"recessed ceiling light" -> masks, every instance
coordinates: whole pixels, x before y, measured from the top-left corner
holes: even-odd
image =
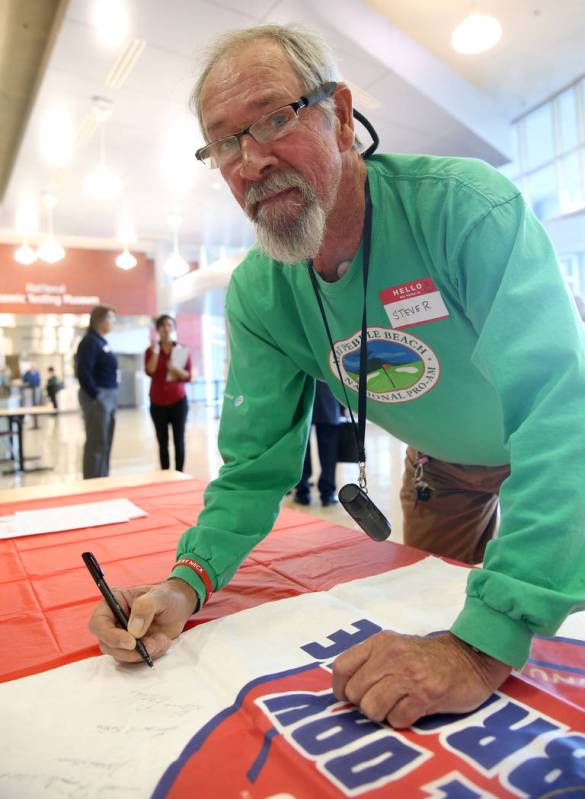
[[[97,34],[99,40],[105,47],[112,48],[118,46],[127,38],[130,27],[130,22],[127,4],[124,0],[94,0],[92,12],[92,22]]]
[[[478,54],[493,48],[500,40],[502,33],[500,22],[496,18],[475,12],[462,21],[454,30],[451,39],[451,44],[456,51],[462,54]]]

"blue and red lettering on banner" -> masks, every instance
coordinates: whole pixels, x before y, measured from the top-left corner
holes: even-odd
[[[265,799],[280,794],[300,799],[327,799],[331,797],[391,797],[395,799],[507,799],[511,797],[581,799],[585,797],[585,719],[582,712],[513,678],[477,710],[467,715],[436,715],[422,720],[411,729],[398,731],[370,721],[353,706],[337,701],[331,690],[331,676],[327,665],[336,655],[380,629],[365,618],[354,623],[353,630],[332,632],[327,643],[312,642],[302,648],[315,662],[285,672],[256,679],[241,689],[234,705],[219,713],[193,737],[177,761],[169,767],[156,789],[152,799]]]

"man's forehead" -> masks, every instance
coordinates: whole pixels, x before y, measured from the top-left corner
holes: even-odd
[[[301,83],[284,51],[277,43],[262,41],[226,54],[213,66],[204,82],[201,95],[201,106],[208,133],[224,124],[226,115],[230,115],[230,100],[244,101],[251,110],[257,109],[260,113],[275,102],[287,99],[301,90]]]
[[[226,52],[215,62],[208,75],[208,80],[214,76],[241,70],[247,71],[258,70],[270,70],[274,68],[280,69],[288,67],[292,70],[290,62],[283,48],[278,42],[264,38],[260,38],[236,46]]]

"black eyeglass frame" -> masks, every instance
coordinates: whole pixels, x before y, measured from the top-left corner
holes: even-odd
[[[280,106],[264,114],[254,121],[251,125],[236,133],[212,141],[197,150],[195,156],[200,162],[205,163],[202,153],[208,148],[221,142],[226,140],[235,138],[239,143],[242,136],[249,135],[256,141],[255,137],[251,130],[256,124],[266,116],[269,116],[282,109],[290,107],[296,113],[297,118],[300,110],[314,106],[331,96],[337,87],[338,83],[334,81],[330,81],[324,83],[312,92],[304,96],[300,97],[297,101]]]

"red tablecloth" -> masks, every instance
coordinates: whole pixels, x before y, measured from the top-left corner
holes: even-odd
[[[54,534],[33,536],[0,541],[0,681],[12,680],[100,653],[87,628],[88,617],[100,596],[79,555],[89,548],[101,562],[110,585],[128,585],[161,581],[168,576],[178,539],[187,526],[194,524],[203,504],[204,483],[192,479],[65,497],[58,497],[2,506],[1,515],[27,510],[125,497],[147,512],[147,516],[124,523]],[[377,543],[370,541],[363,533],[285,508],[269,536],[253,550],[229,585],[211,599],[203,611],[188,622],[190,626],[269,601],[317,590],[327,590],[336,584],[409,565],[424,557],[424,553],[391,542]],[[585,708],[585,647],[581,642],[564,639],[536,639],[524,675],[526,679]]]

